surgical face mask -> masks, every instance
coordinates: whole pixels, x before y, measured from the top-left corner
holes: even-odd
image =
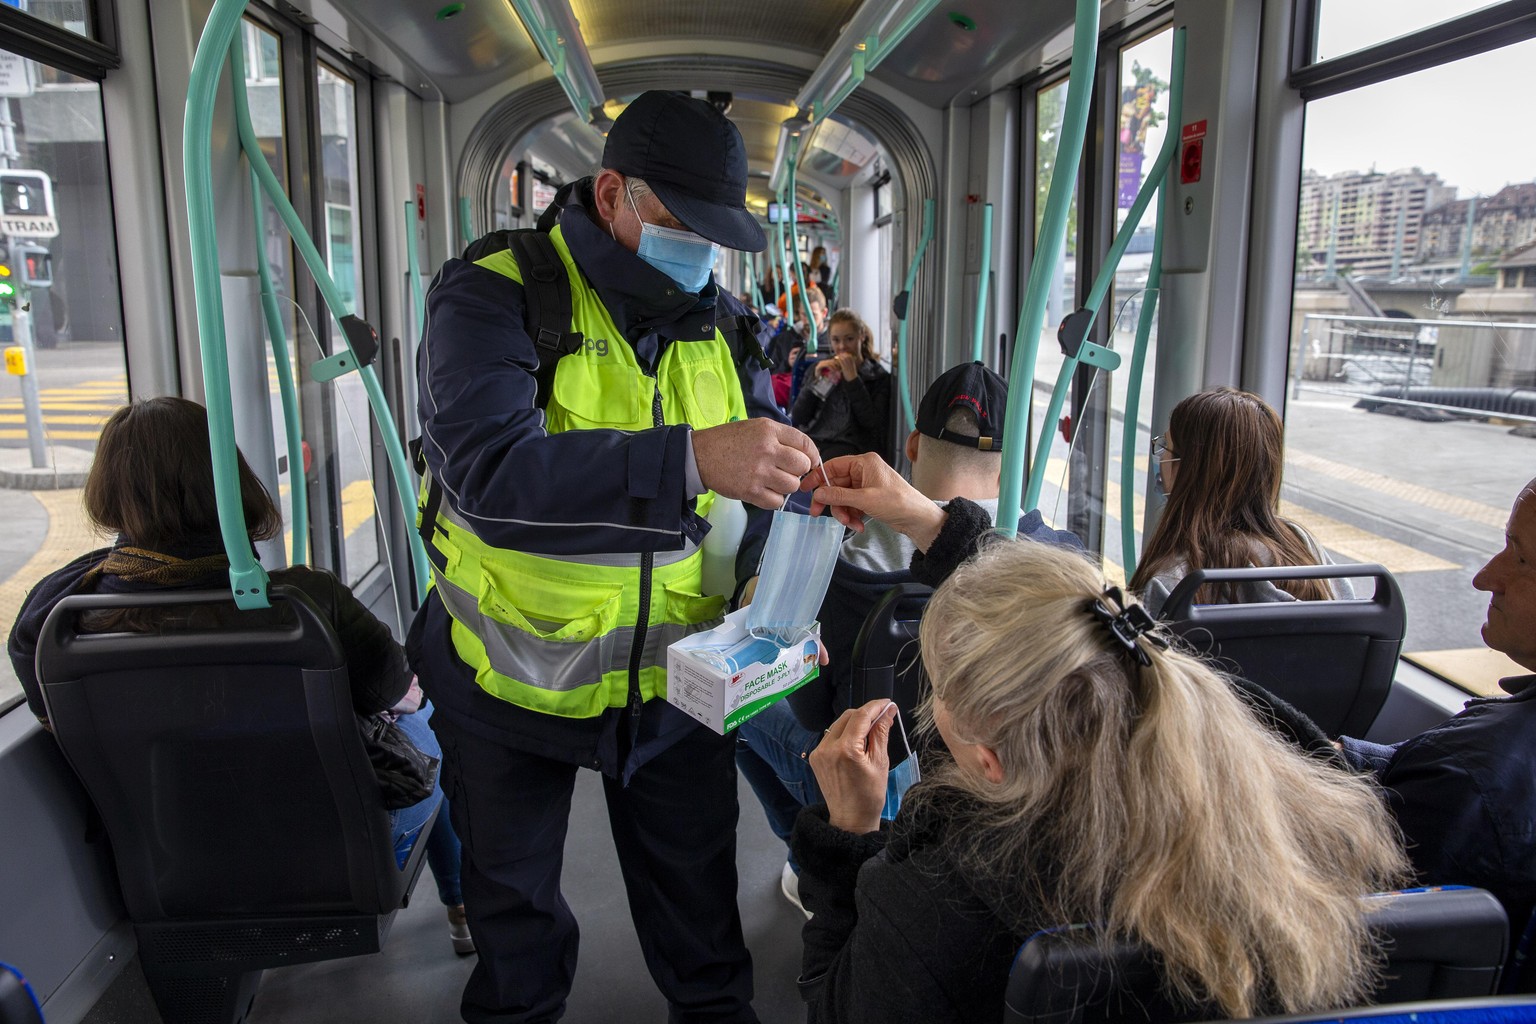
[[[815,621],[835,567],[843,535],[843,527],[835,518],[828,516],[813,517],[786,511],[776,511],[773,517],[756,591],[749,608],[746,626],[752,636],[770,638],[785,646],[797,642]]]
[[[644,261],[670,277],[685,291],[694,294],[699,293],[707,283],[720,247],[691,231],[672,229],[646,223],[640,216],[628,182],[625,189],[636,216],[642,224],[641,238],[636,254]]]

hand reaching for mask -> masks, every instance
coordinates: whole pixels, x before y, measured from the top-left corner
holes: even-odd
[[[945,511],[909,484],[876,453],[834,458],[823,464],[826,486],[816,486],[818,474],[811,474],[800,484],[801,490],[813,490],[811,514],[818,515],[827,507],[841,523],[856,530],[862,530],[865,515],[877,518],[914,541],[919,549],[927,552],[945,522]]]
[[[835,722],[809,756],[809,761],[828,807],[830,824],[849,833],[866,833],[878,830],[885,800],[889,763],[887,742],[896,713],[896,705],[891,700],[877,699],[844,712]]]
[[[805,475],[819,457],[815,444],[808,436],[793,427],[764,418],[753,418],[693,432],[691,440],[701,483],[718,494],[748,502],[765,509],[776,509],[782,504],[785,496],[799,489],[799,478]]]

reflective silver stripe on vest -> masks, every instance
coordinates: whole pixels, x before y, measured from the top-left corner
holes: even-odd
[[[632,552],[583,555],[563,555],[557,556],[540,554],[535,557],[592,566],[619,568],[639,568],[643,555]],[[699,551],[699,546],[685,536],[683,549],[675,551],[659,551],[653,553],[653,567],[670,566],[686,560]],[[478,536],[473,528],[445,501],[440,504],[438,514],[449,523],[470,534]]]
[[[475,634],[484,646],[489,666],[501,675],[536,688],[553,692],[565,692],[600,682],[604,673],[626,670],[637,627],[624,625],[586,642],[546,641],[514,626],[490,618],[481,611],[476,597],[435,572],[436,584],[440,597],[452,617]],[[664,664],[667,646],[693,633],[720,625],[722,617],[693,625],[657,623],[648,627],[642,667]]]

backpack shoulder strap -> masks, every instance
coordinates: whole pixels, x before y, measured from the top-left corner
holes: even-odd
[[[583,334],[572,330],[572,295],[566,269],[549,235],[535,228],[505,232],[507,245],[517,262],[523,281],[527,310],[526,323],[539,360],[536,372],[536,408],[546,408],[551,393],[555,371],[559,359],[580,349],[584,341]]]
[[[755,364],[760,369],[769,369],[772,363],[765,353],[756,333],[761,322],[757,316],[749,314],[735,314],[717,318],[716,324],[723,336],[731,353],[733,360],[742,371],[750,369],[749,364]]]

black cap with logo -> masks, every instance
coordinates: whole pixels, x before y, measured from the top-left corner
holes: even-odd
[[[1002,377],[978,361],[957,365],[937,378],[922,397],[916,416],[916,429],[923,435],[968,447],[988,451],[1001,451],[1003,446],[1004,418],[1009,387]],[[943,428],[955,407],[970,408],[976,415],[980,436],[976,437],[953,433]]]
[[[744,207],[749,168],[743,140],[736,126],[709,103],[682,92],[650,91],[641,94],[620,113],[608,134],[602,161],[604,167],[644,180],[669,212],[694,232],[725,247],[742,251],[760,251],[766,247],[766,237],[755,216]]]

